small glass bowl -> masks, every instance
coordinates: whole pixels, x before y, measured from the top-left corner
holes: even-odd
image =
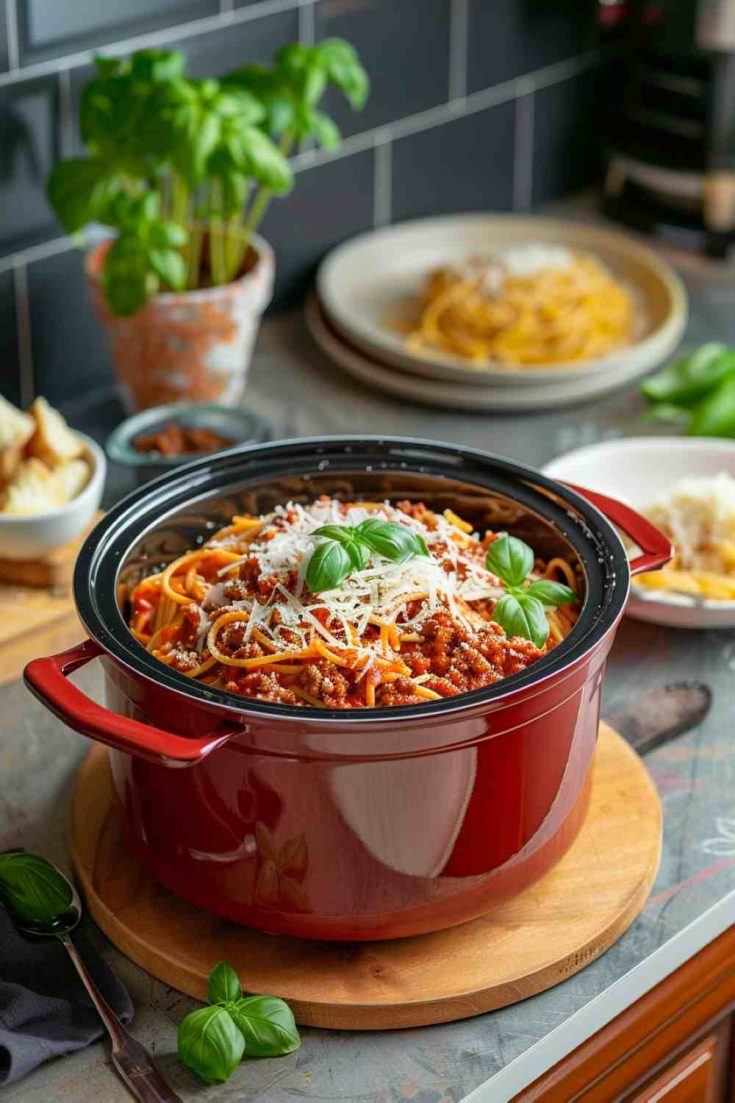
[[[121,423],[109,436],[106,443],[106,452],[110,461],[134,471],[139,483],[143,483],[201,457],[205,454],[213,455],[227,449],[217,449],[210,453],[189,452],[176,455],[139,451],[134,446],[134,440],[140,436],[154,433],[173,421],[185,427],[210,429],[233,442],[228,448],[236,445],[262,443],[270,439],[270,425],[262,418],[250,410],[213,404],[201,404],[184,402],[156,406],[133,415]]]

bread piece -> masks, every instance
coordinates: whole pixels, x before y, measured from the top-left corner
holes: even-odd
[[[5,488],[2,501],[2,512],[6,515],[34,515],[44,513],[57,508],[62,504],[60,488],[54,484],[53,474],[45,464],[35,456],[21,462]]]
[[[35,431],[28,445],[27,453],[42,460],[50,467],[81,456],[84,450],[84,445],[77,435],[70,429],[61,414],[50,406],[43,397],[39,397],[33,403],[30,412],[35,422]]]
[[[73,459],[58,466],[52,473],[53,486],[61,500],[60,504],[64,504],[70,501],[78,495],[88,482],[90,474],[89,466],[84,459]]]
[[[34,431],[35,423],[32,417],[18,409],[0,395],[0,484],[4,483],[10,479],[20,462],[24,448]]]

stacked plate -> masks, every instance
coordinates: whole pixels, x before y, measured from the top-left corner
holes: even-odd
[[[653,252],[625,233],[560,220],[517,216],[465,214],[399,224],[353,238],[331,252],[319,268],[316,293],[307,304],[307,323],[319,347],[348,373],[381,390],[411,400],[453,408],[492,411],[538,410],[559,407],[607,394],[642,375],[662,361],[677,345],[686,321],[686,293],[676,273]],[[590,253],[600,259],[632,294],[636,314],[634,343],[601,358],[533,367],[491,362],[478,367],[459,357],[437,351],[409,349],[394,320],[402,307],[419,293],[429,272],[439,267],[461,264],[469,258],[528,243],[561,246]]]

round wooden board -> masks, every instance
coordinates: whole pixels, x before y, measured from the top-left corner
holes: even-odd
[[[333,1029],[391,1029],[455,1020],[505,1006],[548,988],[574,974],[610,947],[640,912],[656,876],[661,850],[662,816],[658,794],[641,760],[622,738],[603,723],[597,750],[591,807],[583,829],[568,853],[550,872],[524,892],[482,918],[442,932],[386,942],[352,943],[317,942],[264,934],[222,920],[183,901],[153,881],[126,849],[112,789],[106,750],[96,745],[80,768],[72,811],[72,856],[91,916],[119,949],[159,979],[197,998],[206,998],[207,974],[216,960],[227,959],[236,969],[246,992],[276,994],[288,1000],[299,1023]]]

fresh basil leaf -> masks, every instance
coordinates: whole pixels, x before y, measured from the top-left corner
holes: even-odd
[[[346,551],[350,559],[351,565],[354,570],[362,570],[367,566],[370,556],[370,549],[364,544],[354,539],[344,545]]]
[[[233,1004],[228,1004],[228,1012],[245,1039],[245,1047],[248,1057],[277,1057],[291,1052],[299,1048],[301,1041],[291,1009],[283,1000],[272,996],[255,996],[239,999]]]
[[[306,104],[312,107],[318,103],[324,93],[327,82],[327,74],[317,57],[312,55],[306,68],[303,80],[303,97]]]
[[[340,130],[330,117],[323,112],[312,109],[310,119],[310,133],[322,148],[330,150],[338,148],[341,140]]]
[[[321,592],[330,590],[339,586],[347,576],[352,568],[352,563],[347,551],[343,545],[333,540],[329,540],[316,547],[308,563],[306,574],[306,582],[312,592]]]
[[[543,647],[548,637],[549,627],[543,606],[537,598],[523,592],[517,595],[505,593],[499,598],[492,615],[492,620],[502,628],[508,638],[517,637],[529,640],[539,648]]]
[[[704,398],[694,410],[687,431],[689,435],[704,436],[735,437],[735,376],[723,380],[719,386]]]
[[[130,72],[133,79],[147,83],[156,83],[183,78],[185,62],[184,56],[180,51],[174,50],[168,51],[155,49],[137,50],[130,58]]]
[[[239,1065],[245,1051],[246,1045],[243,1035],[226,1008],[218,1005],[198,1009],[186,1015],[179,1025],[177,1036],[177,1048],[180,1059],[188,1068],[203,1080],[225,1082]]]
[[[577,598],[575,591],[568,586],[551,580],[540,580],[533,582],[523,593],[538,599],[544,605],[553,608],[575,602]]]
[[[485,564],[488,570],[502,580],[507,586],[520,586],[532,569],[534,564],[534,554],[532,549],[523,541],[516,537],[505,534],[491,543],[487,551]]]
[[[186,285],[187,271],[186,264],[181,254],[174,249],[150,249],[148,255],[151,266],[164,284],[170,289],[176,291],[182,291]]]
[[[360,62],[357,52],[348,41],[338,38],[325,39],[315,47],[326,70],[330,81],[344,93],[353,109],[358,110],[363,107],[368,95],[370,86],[368,75]]]
[[[58,920],[74,922],[78,917],[69,883],[51,864],[41,857],[21,850],[0,853],[0,899],[22,926],[33,927],[48,931]]]
[[[157,220],[151,225],[148,236],[150,245],[157,248],[179,248],[185,246],[188,240],[188,233],[186,229],[177,223],[170,221]]]
[[[247,127],[242,130],[243,143],[246,149],[248,171],[256,181],[266,186],[276,194],[286,194],[293,187],[293,173],[286,158],[263,131],[256,127]]]
[[[239,1000],[242,995],[242,991],[237,973],[228,962],[223,960],[217,963],[210,972],[208,980],[208,999],[211,1004],[222,1003]]]
[[[355,528],[347,524],[326,524],[314,530],[314,535],[324,536],[343,544],[347,544],[355,540]]]
[[[404,562],[414,556],[429,556],[428,549],[422,536],[414,532],[406,526],[394,521],[383,521],[378,518],[368,518],[356,527],[356,534],[359,541],[378,554],[394,562]]]
[[[284,81],[282,75],[262,65],[252,64],[235,71],[223,79],[227,86],[245,89],[251,92],[262,106],[265,112],[265,116],[262,127],[270,137],[280,137],[284,132],[293,130],[294,102]]]
[[[149,279],[148,259],[139,242],[134,238],[122,234],[107,253],[102,274],[102,286],[106,301],[114,314],[124,316],[133,314],[144,305],[154,290]]]
[[[74,233],[90,222],[107,222],[112,202],[121,192],[123,185],[120,175],[103,160],[96,158],[75,158],[55,164],[49,176],[47,186],[47,196],[64,229],[69,233]]]
[[[685,406],[690,406],[703,397],[726,378],[735,375],[735,351],[719,343],[711,342],[701,346],[692,353],[678,359],[641,383],[641,390],[650,401]]]

